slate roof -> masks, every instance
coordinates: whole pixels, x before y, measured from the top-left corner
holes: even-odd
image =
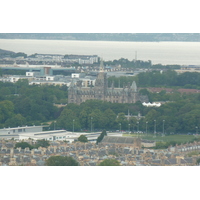
[[[13,148],[15,145],[12,143],[7,143],[4,145],[8,148]]]
[[[184,163],[188,163],[192,164],[193,162],[193,158],[191,157],[187,157],[189,158],[185,158],[184,161],[182,158],[181,163],[184,162],[182,163],[186,162]]]
[[[133,144],[134,142],[134,138],[132,137],[124,137],[110,136],[104,136],[103,141],[102,139],[101,143],[106,143],[121,144]]]
[[[39,166],[44,166],[45,165],[45,161],[40,160],[38,161],[37,161],[36,165]]]

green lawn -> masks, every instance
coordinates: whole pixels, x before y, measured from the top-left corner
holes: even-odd
[[[139,137],[141,137],[143,139],[158,141],[166,142],[171,141],[181,142],[182,143],[189,142],[193,139],[197,137],[200,137],[200,135],[196,136],[192,135],[167,135],[163,137],[161,136],[156,136],[156,137],[152,134],[147,134],[149,135],[143,134],[139,134]],[[123,136],[128,136],[137,137],[138,135],[136,134],[123,134]]]

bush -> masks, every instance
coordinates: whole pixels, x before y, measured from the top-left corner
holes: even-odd
[[[48,166],[78,166],[79,164],[76,160],[71,157],[67,156],[52,156],[50,157],[45,161],[45,165]]]

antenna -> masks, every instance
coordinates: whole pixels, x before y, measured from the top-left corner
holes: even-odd
[[[135,68],[137,68],[137,51],[135,51]]]

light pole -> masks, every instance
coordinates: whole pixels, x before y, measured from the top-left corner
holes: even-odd
[[[164,126],[165,120],[163,120],[163,137],[164,135]]]
[[[73,134],[74,132],[74,122],[75,120],[73,118]]]
[[[129,125],[129,129],[128,130],[130,135],[130,124],[127,125]]]
[[[147,134],[147,129],[148,121],[146,121],[146,136]]]
[[[55,131],[55,127],[56,121],[54,121],[54,129]]]
[[[156,138],[156,120],[154,120],[154,132]]]
[[[121,123],[119,123],[120,129],[120,134],[121,132]]]
[[[92,131],[92,121],[93,117],[91,117],[91,133]]]
[[[196,125],[196,134],[198,134],[198,127]]]
[[[137,136],[139,133],[139,121],[137,121]]]

